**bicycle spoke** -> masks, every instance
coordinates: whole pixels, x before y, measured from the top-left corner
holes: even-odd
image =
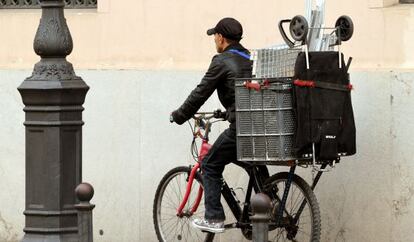
[[[176,230],[174,229],[177,225],[175,224],[173,224],[168,227],[169,228],[164,229],[166,233],[167,238],[171,236],[169,235],[175,236],[176,232]]]
[[[188,223],[183,222],[185,223],[185,224],[182,229],[182,233],[181,233],[183,241],[187,241],[188,237]]]
[[[162,225],[163,228],[165,232],[171,231],[171,228],[176,225],[175,224],[174,222],[176,221],[172,221],[172,222],[168,224],[166,223]]]
[[[174,232],[174,236],[175,236],[177,231],[173,229],[178,225],[179,221],[178,219],[174,225],[174,223],[168,228],[165,230],[169,233],[167,233],[167,237],[173,232]]]
[[[305,199],[301,193],[299,193],[293,204],[292,211],[291,211],[293,214],[293,211],[297,211],[296,208],[302,204],[302,203]]]
[[[306,234],[304,235],[309,236],[312,234],[304,232],[303,230],[299,229],[298,232],[299,233]]]
[[[291,202],[291,212],[292,214],[295,210],[295,206],[298,199],[300,198],[301,194],[299,191],[297,195],[296,191],[299,189],[295,186],[297,185],[292,184]]]
[[[170,221],[174,221],[174,219],[178,219],[178,217],[174,216],[175,217],[165,218],[160,219],[163,221],[167,220],[166,221],[164,224],[166,224],[170,222]]]
[[[186,238],[188,238],[186,239],[190,238],[190,233],[191,235],[190,230],[190,223],[187,223],[187,233],[185,234],[187,234]],[[185,240],[187,241],[189,240]]]
[[[162,205],[162,208],[168,208],[174,210],[172,211],[176,211],[177,207],[178,208],[177,204],[172,202],[173,201],[166,201],[164,205]]]
[[[181,224],[180,231],[180,235],[183,235],[184,225],[184,221],[180,220],[180,226]]]
[[[166,190],[164,193],[166,198],[167,198],[165,202],[170,202],[174,199],[172,199],[173,197],[170,192]],[[177,196],[176,193],[175,196]]]
[[[277,240],[278,242],[281,237],[282,235],[283,237],[283,232],[282,234],[283,230],[284,229],[279,229],[279,231],[277,235],[277,236],[276,240],[277,238],[276,242]]]
[[[179,183],[180,179],[177,178],[176,181],[177,186],[178,190],[178,191],[175,189],[177,192],[177,197],[180,202],[182,199],[180,181]]]
[[[180,195],[178,190],[177,192],[177,189],[170,188],[173,189],[174,195],[175,193],[175,197],[179,202],[180,200],[181,195]],[[176,178],[175,180],[177,180]]]

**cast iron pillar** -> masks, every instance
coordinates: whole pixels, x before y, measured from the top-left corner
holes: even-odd
[[[26,146],[26,208],[24,212],[26,217],[23,242],[78,242],[77,211],[74,206],[77,202],[74,192],[75,188],[81,181],[82,149],[82,114],[85,97],[89,88],[81,78],[75,75],[72,64],[66,61],[66,56],[70,54],[73,48],[72,39],[64,15],[64,0],[40,0],[42,15],[34,42],[34,51],[42,58],[34,67],[33,73],[18,88],[25,106]]]

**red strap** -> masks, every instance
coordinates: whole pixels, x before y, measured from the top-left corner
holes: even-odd
[[[298,79],[293,82],[294,84],[294,85],[302,87],[310,87],[314,88],[315,87],[329,89],[340,90],[344,91],[349,90],[349,91],[353,90],[353,86],[352,84],[344,85],[331,83],[317,82],[309,80],[298,80]]]
[[[259,83],[253,83],[250,81],[248,81],[244,83],[244,86],[248,89],[253,89],[257,91],[260,91],[261,87]]]
[[[315,83],[314,81],[300,80],[295,80],[294,83],[294,85],[304,87],[315,87]]]

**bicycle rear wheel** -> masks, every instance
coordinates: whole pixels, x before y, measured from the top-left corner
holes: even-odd
[[[282,226],[269,226],[269,241],[275,242],[279,241],[316,242],[320,242],[321,222],[319,206],[315,196],[310,186],[301,177],[294,175],[292,180],[284,210],[281,220]],[[279,205],[284,193],[289,173],[285,172],[281,172],[273,175],[265,182],[266,193],[272,198],[273,207],[272,212],[272,223],[277,224],[276,218],[279,210]]]
[[[191,167],[176,167],[168,172],[162,179],[157,189],[154,200],[153,209],[153,220],[157,237],[160,242],[172,242],[176,241],[183,242],[212,242],[215,235],[202,232],[198,229],[192,227],[191,222],[194,217],[204,217],[204,199],[202,198],[197,210],[193,215],[190,211],[196,199],[200,186],[202,187],[202,181],[200,173],[198,171],[193,182],[190,195],[188,201],[183,210],[183,216],[177,216],[177,209],[182,201],[185,193],[188,179],[191,171]]]

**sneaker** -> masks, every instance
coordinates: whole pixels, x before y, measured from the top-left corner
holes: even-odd
[[[203,219],[199,219],[197,218],[192,221],[192,223],[193,227],[197,228],[203,231],[214,233],[220,233],[224,232],[224,221],[210,221]]]

